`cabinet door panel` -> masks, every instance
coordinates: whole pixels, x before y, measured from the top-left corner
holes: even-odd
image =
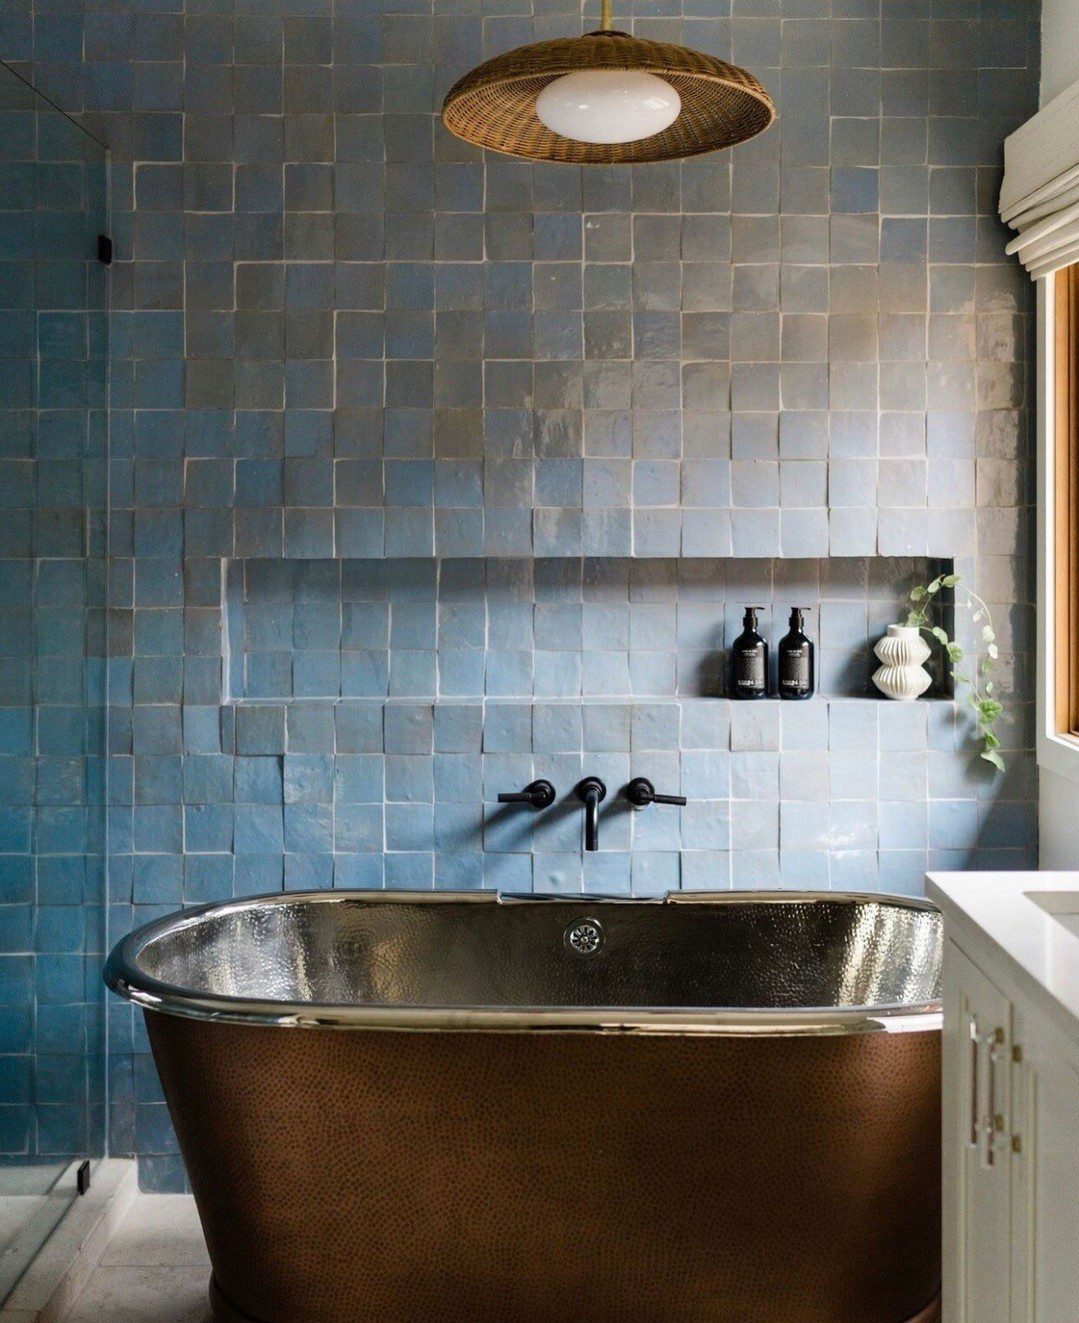
[[[1017,1005],[1015,1016],[1015,1039],[1022,1055],[1014,1070],[1015,1128],[1019,1138],[1019,1151],[1014,1158],[1014,1316],[1018,1323],[1074,1323],[1079,1316],[1079,1067],[1074,1050],[1035,1015]]]
[[[950,942],[944,964],[944,1087],[945,1181],[948,1194],[945,1208],[944,1281],[946,1323],[1010,1323],[1010,1175],[1009,1144],[1011,1007],[1006,997]]]

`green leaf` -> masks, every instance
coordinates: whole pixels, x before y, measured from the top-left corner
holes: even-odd
[[[993,749],[1000,747],[1000,740],[991,729],[983,728],[983,737],[986,749]]]
[[[988,721],[993,721],[1001,715],[1003,711],[1002,705],[998,702],[989,698],[985,698],[979,702],[978,707],[984,718]]]
[[[939,626],[934,626],[931,630],[932,635],[944,645],[947,646],[950,640],[945,630]]]
[[[955,574],[949,574],[940,577],[937,582],[942,586],[947,587],[954,587],[958,585],[961,580],[959,575]]]
[[[925,587],[921,586],[917,586],[911,590],[909,597],[911,601],[921,601],[925,599],[927,595]]]
[[[995,642],[995,635],[991,625],[984,625],[981,631],[981,637],[986,643]]]
[[[994,643],[987,648],[988,657],[993,660],[997,660],[999,656],[999,650],[996,644]]]
[[[961,646],[955,643],[950,643],[946,646],[949,658],[952,663],[956,663],[962,660],[964,654]]]
[[[999,752],[995,749],[986,749],[980,755],[980,757],[991,764],[1001,772],[1005,771],[1005,764],[1003,759]]]
[[[936,579],[929,584],[926,589],[927,594],[934,595],[938,592],[941,585],[940,579]]]

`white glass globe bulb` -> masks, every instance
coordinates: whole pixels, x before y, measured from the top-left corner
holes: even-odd
[[[544,125],[562,137],[587,143],[616,144],[647,138],[665,130],[678,118],[682,102],[677,90],[664,80],[644,70],[584,69],[567,74],[548,83],[536,98],[536,115]]]

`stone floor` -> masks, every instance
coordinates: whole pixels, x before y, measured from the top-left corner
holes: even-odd
[[[140,1195],[72,1310],[65,1317],[63,1323],[211,1323],[207,1299],[209,1260],[192,1198],[178,1195]]]
[[[47,1195],[37,1194],[14,1195],[0,1194],[0,1256],[17,1240],[20,1233],[40,1210],[46,1202]]]

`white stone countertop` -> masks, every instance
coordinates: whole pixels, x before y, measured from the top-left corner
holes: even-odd
[[[1023,996],[1046,1015],[1064,1033],[1079,1044],[1079,872],[968,872],[927,874],[927,894],[943,911],[946,932],[992,982],[996,973],[1003,993]]]

